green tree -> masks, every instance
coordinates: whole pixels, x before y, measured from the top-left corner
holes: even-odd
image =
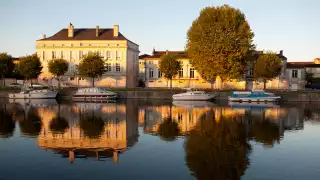
[[[281,60],[275,53],[269,52],[267,53],[262,55],[258,57],[258,59],[254,66],[254,78],[257,80],[261,79],[263,81],[264,85],[264,90],[266,87],[266,82],[271,79],[280,75],[281,71]]]
[[[199,17],[193,22],[187,34],[187,39],[186,50],[191,64],[200,74],[205,80],[213,80],[219,76],[222,81],[230,79],[241,79],[244,75],[246,64],[247,66],[248,59],[251,55],[255,47],[253,41],[254,33],[252,32],[244,14],[238,9],[233,8],[227,5],[215,7],[207,7],[202,10]]]
[[[103,57],[99,55],[101,54],[94,52],[96,53],[90,53],[86,55],[80,63],[78,67],[79,74],[85,76],[92,78],[92,83],[94,88],[94,78],[101,77],[104,71],[104,64]]]
[[[50,73],[56,76],[58,80],[58,87],[60,90],[60,76],[64,75],[68,70],[69,65],[67,61],[63,59],[52,59],[54,60],[50,60],[48,64],[48,68]]]
[[[159,70],[163,73],[165,78],[169,80],[170,80],[170,88],[172,88],[172,80],[174,76],[178,74],[178,72],[181,68],[181,64],[180,63],[177,59],[177,56],[174,54],[167,54],[162,56],[159,65]]]
[[[180,130],[178,126],[178,123],[173,119],[172,119],[170,115],[169,117],[163,119],[162,123],[159,125],[158,134],[162,140],[169,141],[173,141],[177,138],[176,137],[180,135]]]
[[[37,78],[41,73],[42,69],[43,68],[39,59],[36,54],[32,54],[34,55],[29,55],[24,57],[21,59],[17,69],[18,69],[19,73],[27,79],[30,79],[31,81],[31,87],[32,85],[32,80],[33,78]]]
[[[194,176],[199,180],[211,179],[224,180],[228,179],[233,180],[240,179],[249,165],[249,159],[248,157],[251,151],[251,147],[246,138],[246,133],[245,124],[223,117],[219,121],[215,121],[213,112],[204,116],[200,119],[195,128],[191,130],[185,141],[186,163]]]
[[[13,61],[12,56],[7,54],[8,53],[0,53],[0,74],[2,81],[3,79],[3,83],[4,87],[5,85],[4,77],[12,74],[14,68],[14,64]]]

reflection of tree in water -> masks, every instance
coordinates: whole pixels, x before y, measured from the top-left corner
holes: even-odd
[[[257,142],[261,143],[266,147],[273,147],[273,146],[275,142],[279,143],[280,141],[281,134],[280,133],[279,126],[273,122],[271,121],[273,120],[266,119],[262,120],[262,121],[258,119],[253,119],[252,126],[252,127],[251,139],[253,139]]]
[[[200,180],[205,179],[215,179],[219,180],[232,179],[239,179],[244,173],[249,164],[248,156],[251,151],[251,146],[247,143],[245,125],[239,122],[227,119],[223,116],[220,121],[215,121],[212,114],[209,116],[203,116],[195,127],[187,137],[185,144],[186,158],[187,165],[195,177]]]
[[[1,108],[0,111],[0,137],[5,138],[11,137],[13,134],[15,127],[15,122],[13,120],[12,114],[6,111],[6,108]]]
[[[82,129],[85,136],[91,138],[95,138],[100,137],[104,129],[104,122],[101,117],[96,116],[93,114],[91,115],[84,115],[80,120],[80,128]]]
[[[30,109],[28,113],[24,119],[19,122],[21,133],[30,136],[38,136],[40,132],[42,124],[41,119],[41,118],[36,110],[37,109]]]
[[[68,122],[65,118],[59,116],[54,118],[53,118],[50,123],[50,128],[53,133],[64,133],[68,128],[69,127]]]
[[[63,133],[68,129],[69,125],[67,119],[64,119],[66,118],[60,116],[60,103],[58,106],[58,113],[57,117],[53,118],[50,123],[50,128],[53,133]]]
[[[161,139],[167,141],[173,141],[177,138],[176,137],[180,135],[180,131],[178,125],[178,123],[173,119],[169,116],[169,117],[163,119],[162,123],[159,126],[158,133]]]

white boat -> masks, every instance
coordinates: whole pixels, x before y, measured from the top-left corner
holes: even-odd
[[[229,102],[230,101],[239,102],[273,102],[278,100],[282,97],[278,96],[277,96],[272,93],[265,92],[264,90],[253,90],[251,91],[234,91],[231,96],[228,97]]]
[[[82,88],[78,89],[76,93],[73,96],[73,100],[76,101],[106,101],[113,100],[117,98],[117,93],[104,89],[104,88],[93,87],[91,88]]]
[[[203,91],[193,91],[191,90],[184,93],[176,94],[175,94],[172,96],[173,100],[180,100],[197,101],[201,101],[210,100],[214,98],[215,96],[215,94],[209,94]]]
[[[9,96],[10,99],[52,99],[56,98],[56,97],[58,93],[57,91],[53,91],[48,89],[42,89],[40,90],[24,90],[19,93],[10,93]]]

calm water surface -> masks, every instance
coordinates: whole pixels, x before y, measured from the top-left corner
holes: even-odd
[[[53,179],[66,179],[70,180],[91,179],[219,179],[320,179],[320,109],[318,104],[290,105],[281,106],[269,104],[261,106],[225,105],[220,105],[209,102],[201,102],[192,104],[188,102],[144,101],[129,101],[105,104],[89,103],[58,103],[54,101],[35,100],[28,102],[21,101],[13,102],[1,102],[0,109],[0,180],[30,179],[34,180]]]

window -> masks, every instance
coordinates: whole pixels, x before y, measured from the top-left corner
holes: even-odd
[[[298,70],[292,70],[292,78],[298,78]]]
[[[56,57],[56,52],[54,51],[52,51],[52,59],[55,59]]]
[[[250,68],[248,74],[249,76],[253,76],[253,68]]]
[[[116,53],[116,60],[120,60],[120,54],[117,50]]]
[[[80,42],[80,46],[83,46],[82,42],[81,44]]]
[[[153,78],[153,69],[151,67],[149,70],[149,77],[152,78]]]
[[[194,78],[194,68],[190,68],[190,78]]]
[[[61,51],[61,59],[63,59],[63,51]]]
[[[70,60],[72,60],[72,51],[70,51]]]
[[[183,68],[179,70],[178,74],[179,78],[182,78],[183,76]]]
[[[111,72],[111,63],[106,63],[105,68],[106,73],[107,72]]]
[[[108,51],[106,53],[106,59],[110,59],[111,57],[111,53],[112,52]]]
[[[158,78],[161,78],[162,77],[162,73],[159,69],[158,71]]]
[[[120,72],[120,64],[118,63],[116,63],[116,72]]]
[[[79,51],[79,59],[82,59],[83,55],[83,51]]]
[[[74,79],[74,77],[70,77],[69,80],[73,81]]]
[[[45,59],[45,51],[43,51],[42,54],[43,62]]]
[[[79,80],[84,80],[84,78],[80,77],[79,76]]]
[[[153,64],[153,62],[152,61],[148,61],[149,64]]]

